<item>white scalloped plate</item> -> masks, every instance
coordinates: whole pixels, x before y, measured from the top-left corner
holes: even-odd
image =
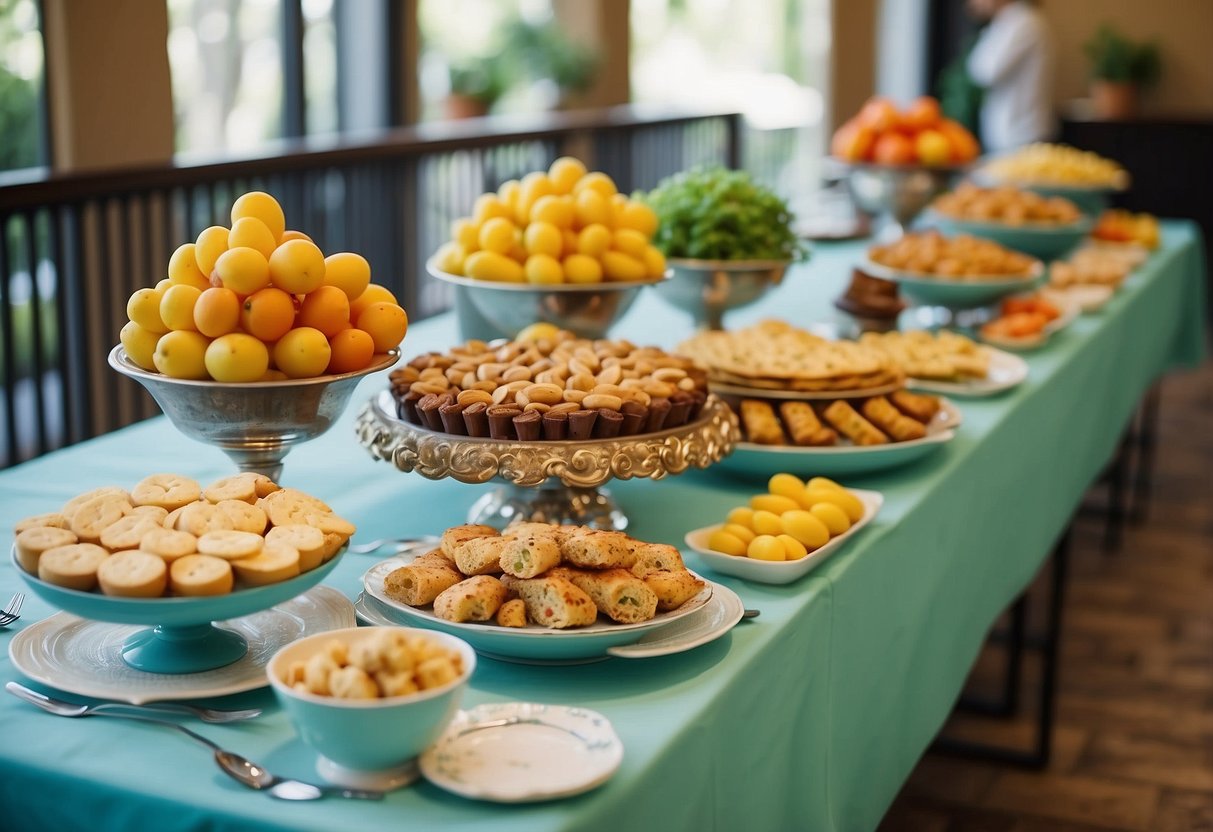
[[[969,379],[957,382],[911,377],[907,379],[907,386],[912,389],[961,397],[983,397],[996,395],[1019,385],[1028,377],[1029,367],[1022,357],[991,347],[986,347],[990,352],[990,360],[986,377]]]
[[[84,696],[141,704],[145,702],[216,697],[252,690],[268,685],[264,669],[271,656],[281,647],[300,638],[325,631],[357,626],[353,605],[342,593],[330,587],[320,586],[278,606],[219,624],[242,635],[248,642],[248,654],[234,663],[214,670],[188,674],[155,674],[136,670],[125,663],[121,655],[123,640],[146,626],[90,621],[61,611],[18,631],[9,644],[9,655],[14,667],[28,678],[59,690]]]

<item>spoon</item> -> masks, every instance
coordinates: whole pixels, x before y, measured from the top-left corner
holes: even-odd
[[[9,693],[54,715],[72,718],[92,716],[105,716],[159,725],[176,730],[211,751],[219,768],[234,779],[246,786],[258,790],[267,790],[271,796],[286,800],[313,800],[328,796],[372,800],[380,800],[384,796],[382,792],[316,785],[273,775],[260,766],[235,753],[224,749],[205,737],[176,722],[138,714],[81,709],[79,705],[43,695],[14,682],[9,682],[4,686]]]

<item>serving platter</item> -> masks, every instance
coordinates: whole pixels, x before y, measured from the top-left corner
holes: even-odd
[[[860,271],[873,277],[898,283],[905,295],[919,303],[950,308],[965,309],[986,305],[1008,295],[1033,288],[1045,274],[1044,264],[1037,259],[1028,274],[1012,276],[1002,275],[969,275],[950,277],[899,270],[876,263],[865,255],[856,266]]]
[[[722,395],[746,398],[758,398],[775,400],[814,401],[831,401],[839,399],[867,398],[889,394],[905,386],[903,380],[874,387],[850,390],[804,391],[785,389],[746,386],[738,384],[709,380],[709,387],[713,392]]]
[[[718,587],[709,580],[701,591],[676,610],[660,613],[648,621],[632,624],[608,623],[602,620],[587,627],[565,630],[552,629],[533,624],[520,628],[501,627],[493,623],[463,623],[448,621],[437,616],[431,608],[415,608],[390,598],[384,590],[384,580],[389,573],[412,562],[419,554],[409,553],[374,564],[363,576],[364,592],[400,619],[397,623],[439,630],[464,639],[478,652],[493,658],[555,661],[599,658],[608,655],[609,648],[638,642],[652,631],[697,612],[708,604]]]
[[[990,355],[988,371],[985,378],[969,378],[962,381],[951,381],[911,377],[907,378],[907,387],[917,390],[959,397],[984,397],[993,396],[1014,388],[1027,379],[1029,370],[1027,363],[1022,357],[993,347],[986,347]]]
[[[877,491],[847,489],[863,503],[865,513],[847,531],[830,539],[827,543],[798,560],[788,561],[765,561],[742,556],[732,556],[711,550],[707,545],[711,534],[721,528],[721,523],[687,532],[684,540],[705,566],[713,571],[765,584],[787,584],[799,579],[817,567],[849,542],[851,538],[874,518],[883,504],[883,495]]]
[[[926,222],[950,234],[965,234],[991,240],[1013,250],[1042,258],[1055,258],[1065,254],[1081,242],[1094,226],[1094,218],[1085,214],[1075,222],[1065,223],[1028,222],[1017,224],[998,222],[959,219],[930,209],[923,217]]]
[[[1065,294],[1058,294],[1049,289],[1041,293],[1047,300],[1059,307],[1060,316],[1046,324],[1039,335],[1019,338],[988,336],[978,331],[979,336],[983,342],[1000,348],[1021,351],[1029,351],[1037,349],[1047,344],[1053,336],[1067,327],[1080,315],[1082,310],[1078,303]]]

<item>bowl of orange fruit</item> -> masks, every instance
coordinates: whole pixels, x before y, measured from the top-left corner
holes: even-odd
[[[453,286],[457,317],[463,338],[511,337],[539,320],[588,338],[600,338],[629,308],[643,288],[667,279],[666,259],[652,243],[658,218],[648,205],[619,193],[614,181],[603,172],[589,171],[579,159],[564,157],[555,160],[547,171],[535,171],[476,198],[470,215],[453,221],[450,239],[426,262],[429,274]]]
[[[980,146],[973,134],[959,123],[942,115],[938,101],[928,95],[916,99],[904,110],[885,97],[875,97],[869,100],[858,114],[838,128],[831,140],[831,155],[845,165],[848,188],[858,208],[868,214],[888,216],[903,229],[938,195],[947,189],[980,154]]]
[[[261,472],[277,481],[289,447],[324,433],[341,414],[361,377],[394,365],[408,327],[408,316],[388,288],[372,283],[370,265],[353,252],[324,253],[304,232],[286,229],[284,212],[273,195],[252,191],[238,198],[231,208],[231,227],[211,226],[173,252],[164,281],[133,293],[127,303],[128,320],[108,358],[110,367],[143,385],[178,429],[189,437],[221,447],[243,470]]]

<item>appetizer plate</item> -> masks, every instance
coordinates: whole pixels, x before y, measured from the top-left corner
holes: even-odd
[[[912,389],[961,397],[983,397],[996,395],[1019,385],[1027,378],[1029,369],[1025,360],[1019,356],[1002,350],[987,347],[990,351],[990,361],[986,378],[975,378],[962,381],[946,381],[931,379],[907,378],[907,386]]]
[[[419,758],[422,775],[442,789],[473,799],[507,803],[519,803],[552,800],[586,792],[606,782],[618,768],[623,758],[623,744],[605,716],[588,709],[529,703],[499,703],[482,705],[458,713],[441,738]]]
[[[649,632],[697,611],[708,604],[717,586],[709,581],[701,591],[678,609],[658,614],[648,621],[634,624],[620,624],[601,621],[587,627],[565,630],[552,629],[533,624],[520,628],[501,627],[493,623],[461,623],[448,621],[438,617],[431,608],[415,608],[390,598],[384,590],[384,580],[390,572],[411,562],[417,555],[412,553],[382,561],[369,569],[362,578],[366,593],[402,618],[399,623],[439,630],[464,639],[478,652],[494,658],[517,659],[567,660],[592,658],[604,656],[608,648],[637,642]]]
[[[1085,215],[1075,222],[1062,224],[1037,222],[1014,225],[1008,223],[957,219],[931,210],[926,216],[927,222],[950,234],[965,234],[991,240],[1013,250],[1022,252],[1036,257],[1052,259],[1065,254],[1078,245],[1094,226],[1094,218]]]
[[[966,275],[953,278],[903,271],[878,264],[865,256],[856,267],[870,276],[898,283],[905,295],[919,303],[952,308],[972,308],[992,303],[1005,296],[1033,288],[1044,274],[1044,264],[1037,259],[1028,275],[1016,276],[999,275],[995,276]]]
[[[864,506],[864,515],[845,532],[833,538],[823,546],[794,561],[765,561],[742,556],[731,556],[711,550],[708,546],[708,541],[712,533],[722,527],[720,523],[686,533],[685,541],[707,567],[717,572],[767,584],[787,584],[799,579],[821,564],[831,555],[846,544],[851,537],[871,521],[883,504],[883,495],[874,491],[847,489],[860,499]]]
[[[905,386],[901,381],[871,388],[850,390],[816,391],[803,391],[746,386],[727,382],[709,381],[710,390],[720,395],[748,398],[757,398],[777,400],[824,400],[831,401],[839,399],[866,398],[891,393]]]
[[[1020,338],[987,336],[978,331],[978,335],[984,343],[1007,349],[1022,351],[1034,350],[1046,345],[1053,335],[1069,326],[1081,312],[1080,306],[1067,295],[1056,293],[1051,290],[1045,290],[1042,294],[1052,303],[1059,307],[1061,315],[1047,324],[1039,335]]]
[[[302,637],[357,625],[353,606],[345,596],[333,588],[320,586],[272,608],[220,623],[221,628],[238,633],[248,642],[248,652],[236,662],[214,670],[185,674],[155,674],[136,670],[127,665],[121,654],[123,644],[140,626],[84,620],[68,613],[57,613],[17,631],[10,641],[9,655],[14,667],[28,678],[58,690],[83,696],[141,704],[154,701],[181,700],[223,696],[268,686],[265,665],[278,649]]]
[[[1070,303],[1079,307],[1081,312],[1094,312],[1100,310],[1112,298],[1116,290],[1113,286],[1094,284],[1078,284],[1062,288],[1050,286],[1048,290],[1051,294],[1067,298]]]
[[[776,446],[739,442],[732,453],[714,466],[713,470],[726,471],[749,478],[765,479],[777,473],[788,472],[805,476],[839,476],[854,475],[892,468],[912,462],[938,449],[954,438],[954,430],[962,421],[960,412],[948,399],[941,399],[941,410],[927,426],[927,435],[921,439],[875,446],[844,445],[828,447]]]

